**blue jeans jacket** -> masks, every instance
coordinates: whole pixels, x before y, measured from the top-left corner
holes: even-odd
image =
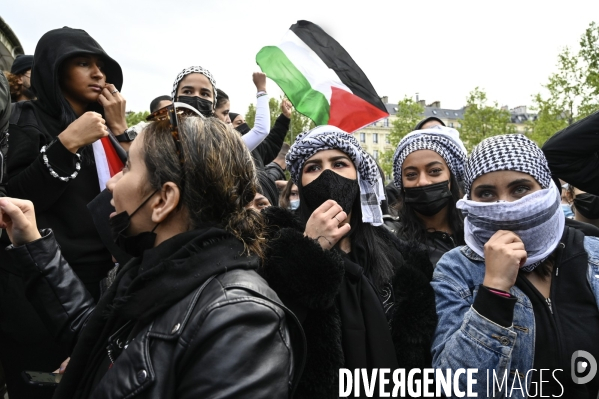
[[[526,372],[533,367],[535,344],[535,320],[531,301],[520,289],[514,286],[509,292],[517,298],[513,316],[513,324],[508,328],[496,324],[482,316],[473,309],[472,305],[485,276],[485,264],[483,259],[465,245],[454,249],[444,255],[437,264],[431,283],[435,291],[436,307],[439,319],[432,346],[433,364],[435,368],[455,370],[473,368],[478,370],[474,392],[478,393],[478,397],[487,397],[487,382],[489,387],[489,396],[492,396],[493,371],[499,382],[507,374],[508,393],[514,383],[518,388],[518,381],[514,381],[516,371],[524,388]],[[587,277],[599,308],[599,239],[592,237],[585,237],[584,244],[589,263]],[[521,390],[513,390],[511,398],[525,398]],[[462,374],[460,380],[460,387],[464,392],[466,388],[466,375]],[[496,387],[496,397],[508,397],[499,394]],[[535,394],[532,388],[531,395]]]

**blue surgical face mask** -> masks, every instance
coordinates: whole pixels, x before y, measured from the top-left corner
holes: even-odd
[[[568,204],[561,204],[561,207],[563,211],[566,218],[570,218],[571,220],[575,216],[570,205]]]
[[[291,200],[290,203],[290,210],[297,210],[299,208],[300,200],[298,199],[296,200]]]

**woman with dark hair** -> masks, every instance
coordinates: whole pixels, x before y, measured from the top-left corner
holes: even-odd
[[[220,117],[215,112],[218,101],[218,93],[215,80],[212,74],[206,69],[200,66],[191,66],[179,73],[173,85],[172,97],[173,101],[181,102],[189,105],[193,107],[206,117]],[[268,106],[268,96],[265,90],[266,86],[266,74],[259,72],[254,72],[253,78],[257,91],[256,123],[253,129],[248,129],[242,132],[243,136],[243,140],[251,151],[259,146],[268,134],[270,126],[270,114]]]
[[[394,182],[399,191],[398,203],[396,207],[399,216],[398,237],[403,240],[425,243],[431,263],[435,265],[444,253],[464,243],[462,217],[455,205],[460,198],[459,182],[463,177],[463,166],[466,159],[466,151],[455,129],[439,125],[429,128],[415,131],[405,136],[398,145],[393,158]]]
[[[465,196],[456,206],[465,213],[465,246],[449,251],[439,262],[435,270],[432,285],[435,291],[439,320],[432,349],[434,367],[453,371],[477,369],[475,385],[468,384],[464,375],[458,377],[460,391],[467,387],[480,397],[501,397],[522,398],[539,396],[573,398],[595,398],[599,389],[599,379],[592,365],[590,373],[583,374],[582,358],[597,359],[599,355],[599,240],[565,224],[565,217],[560,207],[561,195],[551,176],[546,158],[537,145],[522,134],[509,134],[484,139],[472,152],[465,167]]]
[[[0,200],[1,227],[6,228],[13,243],[9,253],[20,263],[30,298],[56,338],[72,350],[71,359],[53,398],[195,398],[204,397],[233,398],[290,398],[300,374],[304,351],[292,348],[297,344],[303,349],[301,335],[291,337],[291,330],[298,320],[283,307],[276,295],[256,272],[265,249],[263,217],[253,210],[243,208],[254,199],[257,183],[250,154],[236,132],[218,120],[196,116],[173,117],[148,124],[133,143],[125,168],[110,184],[116,211],[110,221],[115,242],[135,258],[111,274],[111,285],[98,302],[91,297],[62,256],[51,230],[37,231],[31,202],[13,199]]]
[[[231,122],[229,116],[230,108],[230,104],[228,95],[222,90],[217,88],[217,97],[215,107],[214,115],[219,119],[225,123],[230,124]]]
[[[107,180],[122,168],[125,153],[116,140],[127,128],[125,117],[125,100],[120,93],[124,79],[119,64],[107,55],[100,45],[84,31],[67,27],[46,32],[39,41],[35,49],[32,83],[39,99],[15,104],[12,112],[7,160],[9,196],[31,200],[36,208],[37,222],[41,228],[52,228],[65,258],[91,295],[97,299],[100,293],[100,282],[114,265],[112,257],[99,236],[87,206],[104,188]],[[0,360],[5,366],[9,391],[12,398],[49,397],[52,392],[46,388],[32,387],[21,379],[22,370],[51,370],[69,355],[55,343],[25,296],[26,287],[22,284],[20,266],[8,259],[4,251],[0,251],[0,282],[2,294],[0,301]]]
[[[276,207],[263,209],[270,231],[264,274],[270,285],[300,318],[306,335],[308,350],[305,372],[298,388],[298,398],[331,398],[339,395],[339,369],[376,368],[421,368],[430,365],[430,338],[436,323],[432,290],[429,284],[432,268],[423,253],[404,246],[384,227],[380,203],[384,198],[384,189],[375,160],[363,150],[353,136],[333,126],[320,126],[297,137],[286,158],[291,177],[299,190],[299,221],[290,211]]]
[[[280,195],[279,202],[279,206],[284,209],[288,209],[292,211],[296,211],[299,207],[300,202],[299,198],[299,194],[297,185],[290,179],[283,190]]]

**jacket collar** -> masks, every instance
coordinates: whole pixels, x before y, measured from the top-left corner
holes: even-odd
[[[460,250],[464,256],[473,261],[484,261],[484,258],[479,255],[471,249],[468,245],[464,245]]]

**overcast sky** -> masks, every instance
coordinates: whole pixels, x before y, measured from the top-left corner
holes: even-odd
[[[127,109],[137,111],[148,110],[150,101],[157,95],[170,94],[175,76],[187,66],[200,65],[210,70],[216,78],[217,86],[230,94],[233,112],[242,113],[256,97],[251,74],[258,69],[254,57],[262,46],[277,44],[290,26],[298,20],[305,19],[320,25],[344,47],[368,76],[380,96],[388,95],[391,103],[416,93],[428,103],[438,99],[443,107],[458,108],[464,105],[468,93],[477,86],[484,88],[490,99],[509,106],[530,105],[531,95],[541,90],[550,73],[554,71],[558,53],[565,46],[578,47],[579,38],[593,19],[599,22],[599,0],[539,1],[333,0],[266,1],[262,0],[167,0],[121,1],[3,0],[0,15],[8,23],[19,38],[27,54],[33,54],[38,39],[49,30],[65,26],[84,29],[121,65],[124,73],[123,94],[127,100]],[[277,96],[281,93],[274,82],[268,81],[268,91]]]

